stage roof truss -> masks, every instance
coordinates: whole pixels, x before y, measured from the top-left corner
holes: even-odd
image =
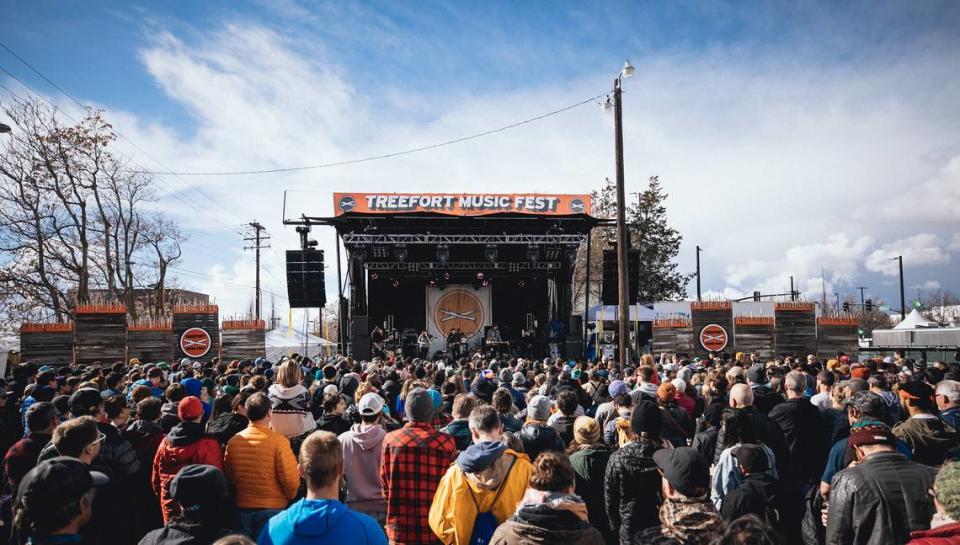
[[[585,234],[444,234],[380,234],[358,233],[343,233],[342,238],[344,245],[385,245],[408,244],[433,245],[443,244],[454,245],[476,245],[499,244],[534,245],[579,245],[588,239]]]
[[[493,270],[500,270],[509,272],[530,271],[544,271],[559,270],[562,265],[558,262],[539,262],[535,263],[523,262],[499,262],[492,264],[486,261],[466,262],[449,262],[441,264],[440,262],[408,262],[404,263],[392,262],[366,261],[363,265],[370,270],[401,270],[414,272],[419,271],[443,271],[464,270],[473,271],[482,270],[486,271]]]

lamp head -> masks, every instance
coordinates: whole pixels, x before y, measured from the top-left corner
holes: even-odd
[[[635,71],[635,67],[630,63],[629,59],[626,59],[623,67],[621,73],[624,78],[628,78],[632,76]]]

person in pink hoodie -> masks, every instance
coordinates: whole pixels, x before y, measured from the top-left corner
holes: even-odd
[[[380,480],[381,448],[386,432],[382,424],[382,418],[385,401],[377,394],[372,392],[363,395],[357,404],[362,423],[352,425],[350,430],[338,436],[342,446],[344,463],[344,474],[346,481],[346,504],[350,509],[366,514],[383,526],[386,520],[386,504]]]
[[[694,420],[696,401],[686,394],[687,385],[685,381],[679,378],[672,380],[672,384],[677,388],[677,394],[675,399],[678,405],[687,412],[688,416]]]

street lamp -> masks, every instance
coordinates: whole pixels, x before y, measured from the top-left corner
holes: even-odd
[[[622,100],[621,85],[623,79],[631,77],[636,69],[626,60],[623,67],[615,79],[612,97],[608,95],[603,106],[605,111],[613,111],[615,124],[616,205],[616,227],[618,275],[618,361],[622,369],[627,363],[627,349],[629,318],[627,267],[627,252],[629,243],[625,217],[625,199],[623,153],[622,114]]]
[[[904,320],[906,315],[905,308],[904,278],[903,275],[903,255],[890,259],[892,260],[897,260],[899,264],[899,280],[900,298],[901,320]]]
[[[0,133],[9,133],[11,132],[11,128],[10,126],[3,123],[0,123]]]

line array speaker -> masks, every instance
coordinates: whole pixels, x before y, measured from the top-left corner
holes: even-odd
[[[286,253],[287,287],[289,306],[293,308],[319,308],[326,305],[326,296],[324,272],[324,251],[311,249],[309,250],[289,250]]]

